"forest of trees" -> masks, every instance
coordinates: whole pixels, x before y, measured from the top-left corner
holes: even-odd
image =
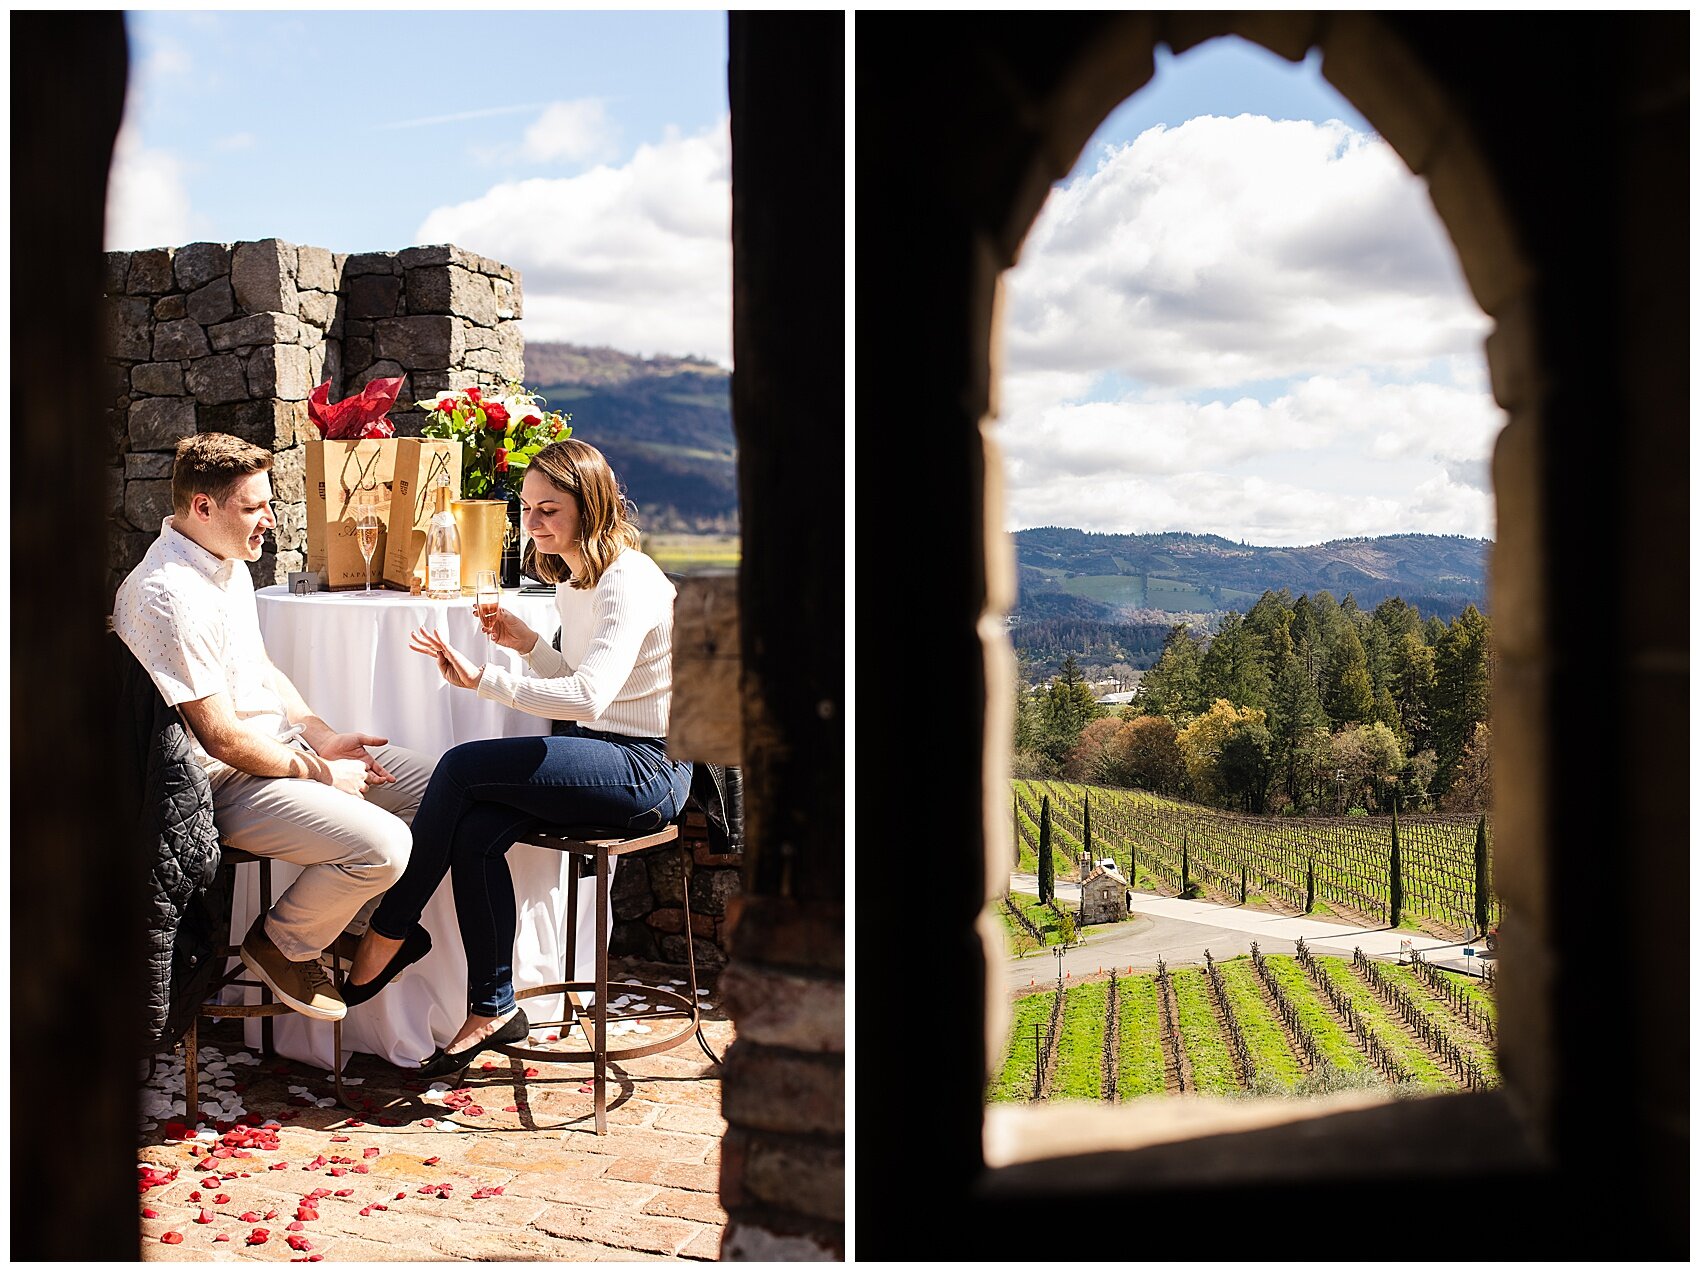
[[[1323,591],[1295,599],[1286,589],[1265,592],[1249,612],[1225,614],[1213,635],[1200,636],[1179,624],[1170,631],[1157,665],[1145,673],[1135,703],[1114,713],[1098,707],[1073,657],[1047,685],[1032,690],[1018,680],[1013,770],[1016,776],[1053,777],[1135,788],[1254,813],[1332,814],[1386,812],[1396,796],[1404,810],[1484,811],[1491,786],[1489,698],[1493,664],[1490,622],[1471,604],[1448,625],[1394,596],[1366,612]]]

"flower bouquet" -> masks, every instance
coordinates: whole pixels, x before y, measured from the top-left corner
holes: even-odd
[[[445,391],[416,403],[431,417],[421,432],[427,437],[459,440],[463,444],[461,496],[465,499],[506,499],[516,493],[532,458],[548,444],[571,435],[571,414],[547,410],[542,397],[512,382],[500,393],[488,393],[477,387]]]

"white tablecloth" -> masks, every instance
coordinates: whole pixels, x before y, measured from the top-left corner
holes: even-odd
[[[519,655],[489,643],[479,629],[468,598],[448,603],[390,591],[368,597],[346,592],[293,595],[279,585],[257,590],[259,621],[270,657],[294,682],[309,706],[337,730],[369,732],[435,758],[457,743],[483,738],[547,734],[550,723],[447,685],[431,659],[408,648],[408,634],[417,626],[433,627],[473,660],[502,663],[522,672]],[[433,938],[432,952],[405,971],[374,999],[351,1009],[343,1023],[343,1050],[375,1053],[409,1068],[449,1041],[466,1016],[466,972],[449,880],[445,878],[420,919]],[[516,846],[507,854],[519,907],[513,979],[517,990],[560,980],[569,858],[547,850]],[[331,1067],[334,1053],[332,1025],[289,1013],[274,1020],[276,1047],[287,1058]],[[559,626],[553,596],[505,591],[502,604],[548,640]],[[594,887],[580,887],[578,980],[594,976]],[[239,940],[258,909],[257,870],[241,867],[231,929]],[[525,1001],[531,1019],[559,1018],[559,996]],[[300,871],[278,861],[273,865],[274,899]],[[259,1046],[258,1021],[247,1024],[247,1045]]]

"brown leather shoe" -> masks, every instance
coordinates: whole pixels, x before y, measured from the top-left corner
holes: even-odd
[[[256,918],[240,948],[240,958],[244,965],[267,985],[279,1000],[297,1012],[314,1019],[330,1021],[340,1020],[346,1015],[347,1006],[332,984],[324,967],[315,959],[296,962],[286,958],[265,932],[263,914]]]

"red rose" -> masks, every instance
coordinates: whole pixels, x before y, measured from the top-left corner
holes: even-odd
[[[495,471],[500,472],[507,472],[509,467],[507,456],[508,452],[503,448],[498,448],[495,453]]]
[[[475,386],[465,389],[465,395],[468,400],[475,404],[481,402],[481,390]]]
[[[499,403],[490,403],[485,406],[488,428],[494,431],[504,430],[509,422],[509,413],[506,407]]]

